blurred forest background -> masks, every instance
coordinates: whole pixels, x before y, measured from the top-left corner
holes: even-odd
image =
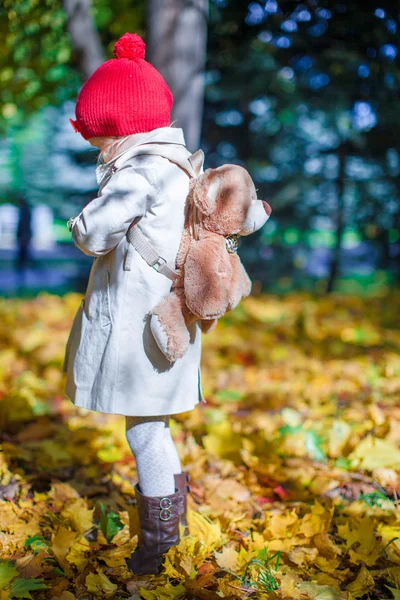
[[[253,291],[284,293],[298,288],[320,293],[334,290],[359,294],[383,294],[399,282],[400,231],[400,122],[398,117],[400,77],[398,46],[399,9],[397,2],[269,0],[265,2],[237,0],[156,1],[134,0],[3,0],[1,14],[0,78],[1,82],[0,193],[0,291],[4,296],[29,295],[43,289],[59,293],[73,289],[84,292],[92,260],[74,248],[66,222],[97,194],[94,167],[98,152],[73,131],[69,122],[81,84],[100,63],[112,56],[113,43],[126,31],[137,32],[148,42],[146,58],[162,72],[175,94],[174,125],[183,127],[189,149],[204,148],[207,168],[230,162],[242,164],[252,173],[260,197],[269,201],[274,213],[261,232],[241,241],[240,254],[254,282]]]

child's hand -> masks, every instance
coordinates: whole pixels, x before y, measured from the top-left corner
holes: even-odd
[[[74,223],[77,218],[78,217],[72,217],[68,220],[67,225],[68,227],[70,232],[72,232],[72,229],[74,225]]]

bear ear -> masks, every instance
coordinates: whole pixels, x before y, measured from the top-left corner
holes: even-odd
[[[200,212],[206,216],[210,215],[215,209],[218,196],[222,181],[218,176],[211,176],[210,172],[207,171],[193,182],[193,200]]]
[[[189,161],[192,166],[195,173],[197,177],[201,174],[201,171],[203,167],[205,156],[204,157],[204,152],[200,149],[199,149],[188,158]]]

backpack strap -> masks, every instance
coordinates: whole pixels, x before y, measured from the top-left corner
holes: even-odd
[[[160,256],[155,248],[146,238],[140,229],[137,223],[129,229],[127,233],[127,240],[137,251],[147,263],[150,266],[173,281],[178,277],[178,273],[164,258]],[[169,154],[164,157],[184,169],[190,178],[196,177],[200,175],[204,161],[204,152],[200,149],[186,159],[177,159]],[[128,249],[125,259],[124,270],[130,270],[131,257],[131,253]],[[157,155],[164,156],[158,150]],[[143,152],[143,154],[149,154],[152,152]]]
[[[173,281],[178,277],[178,272],[171,266],[167,262],[164,258],[160,256],[154,247],[146,238],[140,229],[137,224],[131,227],[127,233],[127,237],[128,241],[136,250],[147,263],[150,266]],[[126,259],[124,269],[126,270],[130,270],[130,265]]]

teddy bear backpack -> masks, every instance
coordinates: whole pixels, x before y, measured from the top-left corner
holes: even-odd
[[[200,149],[186,159],[178,161],[175,156],[165,156],[182,167],[190,177],[189,190],[185,205],[185,223],[174,267],[168,264],[142,234],[137,224],[130,228],[127,234],[128,239],[149,265],[172,280],[171,292],[150,312],[150,328],[159,348],[171,363],[183,357],[189,346],[190,338],[189,327],[198,320],[203,333],[211,331],[216,325],[219,318],[237,306],[241,299],[250,294],[252,283],[237,253],[239,236],[252,234],[263,226],[271,214],[271,208],[268,203],[257,198],[254,182],[246,169],[236,164],[228,164],[215,168],[210,168],[203,172],[204,152]]]

